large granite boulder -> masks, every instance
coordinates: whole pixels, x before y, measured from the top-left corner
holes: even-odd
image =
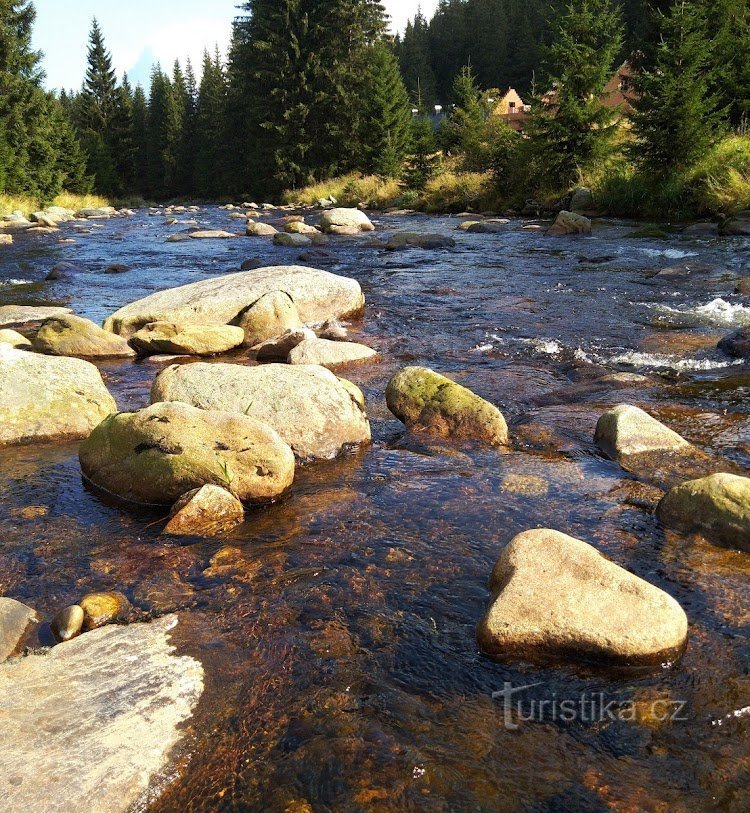
[[[244,502],[264,502],[279,497],[293,482],[295,462],[291,449],[270,426],[248,415],[201,409],[182,403],[157,403],[136,412],[115,414],[103,421],[80,446],[79,457],[83,474],[95,487],[129,502],[154,505],[172,504],[185,493],[206,484],[213,484],[225,488]]]
[[[333,458],[349,446],[370,442],[370,428],[363,406],[362,395],[353,384],[343,382],[328,370],[318,366],[271,364],[252,367],[229,364],[196,364],[174,365],[163,370],[156,378],[151,391],[152,402],[167,401],[181,401],[203,409],[221,410],[249,415],[273,427],[302,461]]]
[[[303,328],[298,309],[290,296],[282,291],[274,291],[260,297],[254,304],[243,313],[239,321],[239,326],[244,332],[243,338],[246,345],[251,347],[266,341],[280,336],[288,331],[294,331]]]
[[[140,355],[179,354],[196,355],[212,355],[226,352],[237,347],[243,343],[245,334],[241,327],[221,325],[177,324],[170,322],[156,322],[146,325],[130,337],[129,344]]]
[[[239,324],[243,313],[253,305],[265,294],[277,291],[285,292],[294,303],[304,323],[318,323],[331,318],[344,318],[360,312],[364,306],[364,299],[359,283],[355,280],[304,266],[274,266],[226,275],[158,292],[123,307],[105,321],[104,328],[128,337],[148,323],[162,321],[198,324]]]
[[[39,352],[59,356],[67,356],[85,358],[123,358],[134,357],[135,353],[124,338],[103,329],[90,320],[71,314],[51,318],[44,322],[34,339],[33,346]]]
[[[116,403],[105,387],[98,369],[92,364],[80,359],[39,355],[0,344],[0,447],[37,442],[77,440],[86,436],[108,415],[116,411]]]
[[[289,352],[288,360],[289,364],[315,364],[330,368],[349,363],[373,359],[378,353],[371,348],[358,343],[317,338],[304,339]]]
[[[335,233],[336,227],[340,227],[356,229],[359,231],[373,231],[375,227],[365,213],[358,209],[350,208],[335,208],[324,211],[321,218],[320,225],[322,231]]]
[[[502,414],[497,408],[468,389],[428,368],[412,366],[399,371],[390,381],[386,390],[386,399],[389,410],[407,426],[422,428],[442,435],[473,440],[494,445],[505,445],[508,440],[507,424]]]
[[[680,605],[668,594],[603,557],[595,548],[584,542],[553,530],[539,529],[525,532],[515,537],[501,553],[490,578],[491,606],[478,628],[478,641],[483,651],[498,658],[518,658],[531,661],[575,660],[635,667],[660,666],[675,659],[682,653],[687,639],[688,620]]]
[[[11,813],[82,813],[124,813],[138,807],[152,780],[156,781],[166,772],[173,749],[185,737],[184,723],[190,718],[203,690],[203,667],[191,657],[176,656],[167,636],[177,622],[176,616],[167,616],[147,624],[103,627],[60,645],[44,655],[34,655],[0,666],[0,687],[3,746],[0,750],[0,808]]]
[[[689,481],[674,487],[662,500],[657,509],[657,516],[665,526],[687,532],[699,532],[724,544],[750,552],[750,478],[726,473],[718,473],[701,479]]]
[[[278,230],[272,225],[260,222],[249,221],[247,225],[246,230],[246,236],[272,236],[278,233]]]

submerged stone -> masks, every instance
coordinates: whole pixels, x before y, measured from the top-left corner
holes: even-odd
[[[178,620],[172,615],[150,623],[105,627],[58,646],[45,655],[33,655],[0,667],[0,693],[2,697],[3,746],[0,750],[0,788],[3,810],[55,813],[125,813],[137,805],[153,780],[167,768],[171,752],[185,734],[182,725],[189,719],[203,691],[203,668],[193,657],[176,656],[167,636]]]
[[[225,489],[212,484],[208,484],[189,492],[181,497],[172,508],[169,521],[164,529],[163,534],[177,536],[197,535],[209,537],[221,534],[244,521],[244,509],[242,503],[232,494]]]
[[[534,661],[574,660],[635,667],[661,666],[682,654],[687,638],[688,620],[680,605],[665,592],[606,559],[592,545],[553,530],[540,529],[527,531],[515,537],[501,553],[490,578],[491,606],[478,628],[478,642],[485,653],[498,658],[517,658]]]
[[[422,367],[407,367],[395,375],[388,384],[386,391],[386,399],[389,410],[407,426],[418,426],[443,435],[469,439],[496,445],[505,445],[508,440],[507,424],[502,414],[496,407],[466,388],[430,369]]]
[[[455,247],[456,241],[451,237],[438,234],[431,234],[409,233],[404,233],[394,234],[384,247],[390,251],[402,250],[407,248],[436,249]]]
[[[750,328],[744,327],[721,340],[718,344],[718,348],[728,355],[733,358],[738,358],[747,360],[750,359]]]

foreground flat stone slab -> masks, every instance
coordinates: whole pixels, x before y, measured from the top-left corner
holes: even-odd
[[[0,345],[0,447],[34,442],[76,440],[85,437],[106,417],[117,410],[116,403],[105,387],[98,369],[92,364],[81,359],[41,355]]]
[[[170,753],[185,734],[179,728],[191,715],[203,691],[203,667],[194,658],[175,656],[167,635],[178,621],[174,615],[150,623],[100,628],[58,646],[45,655],[34,655],[0,666],[0,734],[4,746],[0,750],[0,807],[8,813],[125,813],[138,803],[150,784],[168,767]]]
[[[253,367],[220,363],[216,364],[197,363],[167,367],[158,375],[152,387],[151,401],[181,401],[203,409],[218,410],[249,415],[273,427],[301,461],[335,458],[345,447],[370,442],[370,427],[364,410],[362,393],[351,383],[345,382],[323,367],[312,365],[267,364]]]
[[[27,630],[32,623],[38,620],[36,612],[31,608],[11,598],[0,597],[0,663],[6,660],[10,655],[14,653],[19,645],[23,640]]]
[[[123,307],[107,319],[104,324],[105,329],[128,337],[148,323],[160,321],[200,324],[238,324],[244,312],[266,294],[277,291],[285,292],[294,303],[304,323],[318,323],[330,319],[342,319],[359,312],[364,306],[364,298],[359,283],[355,280],[304,266],[271,266],[200,281],[187,285],[158,292]]]
[[[687,482],[674,487],[662,500],[657,509],[657,515],[661,522],[668,527],[688,532],[698,531],[729,546],[750,552],[750,478],[724,473],[718,473],[707,477]]]
[[[71,309],[63,307],[33,306],[6,305],[0,307],[0,328],[30,328],[37,327],[50,318],[72,313]]]
[[[478,641],[483,651],[495,657],[510,657],[533,661],[576,660],[635,667],[658,666],[673,661],[682,653],[687,638],[688,620],[680,605],[668,594],[603,557],[595,548],[582,541],[553,530],[530,530],[515,537],[502,552],[494,568],[490,581],[492,603],[477,632]]]
[[[468,439],[495,445],[502,445],[508,442],[507,424],[501,412],[493,405],[463,386],[428,368],[412,366],[399,371],[391,380],[386,389],[386,399],[389,410],[407,426],[423,428],[441,435]]]

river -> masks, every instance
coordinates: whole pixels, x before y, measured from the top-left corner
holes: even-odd
[[[630,476],[598,453],[592,437],[600,413],[617,403],[636,403],[699,446],[746,468],[750,461],[749,370],[715,350],[718,339],[750,321],[750,298],[733,293],[738,279],[750,270],[750,240],[629,239],[633,224],[602,220],[590,238],[548,238],[514,220],[499,234],[463,234],[451,217],[374,214],[379,234],[402,230],[451,234],[456,249],[389,253],[366,245],[371,238],[333,238],[324,255],[307,264],[358,279],[367,297],[366,313],[349,335],[381,351],[381,361],[347,367],[345,374],[365,391],[374,444],[339,460],[301,469],[288,500],[254,511],[226,538],[181,544],[160,537],[160,514],[126,512],[90,494],[82,484],[75,445],[30,446],[0,451],[0,593],[27,603],[48,617],[92,590],[121,590],[137,607],[154,614],[179,611],[175,645],[204,663],[207,686],[177,764],[148,805],[150,813],[181,811],[332,811],[746,811],[750,778],[749,555],[662,529],[652,514],[659,490]],[[473,636],[488,603],[487,580],[500,550],[518,532],[535,527],[553,527],[591,543],[611,559],[667,591],[681,603],[691,620],[688,650],[676,667],[646,674],[494,662],[479,653]],[[237,270],[250,257],[265,265],[296,263],[299,249],[279,248],[263,238],[167,243],[175,227],[142,211],[132,218],[105,221],[72,244],[58,244],[54,236],[20,237],[2,252],[0,304],[65,304],[97,322],[126,303],[158,290]],[[459,381],[499,406],[508,420],[513,445],[505,451],[479,449],[407,433],[385,407],[384,387],[395,371],[408,364],[424,364]],[[507,684],[525,688],[525,700],[607,698],[615,712],[562,721],[551,706],[535,720],[511,719],[497,695]],[[116,361],[98,365],[121,410],[144,406],[159,365]],[[641,709],[661,698],[681,713],[663,722],[643,712],[636,721],[616,712],[629,704]],[[71,280],[42,281],[53,264],[65,260],[88,269]],[[198,217],[208,227],[236,229],[224,210],[206,207]],[[114,262],[133,266],[127,274],[102,274]]]

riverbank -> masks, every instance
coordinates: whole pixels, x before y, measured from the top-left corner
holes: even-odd
[[[590,177],[583,177],[579,186],[591,189],[590,209],[604,215],[650,221],[669,221],[686,222],[699,219],[721,220],[750,208],[750,137],[735,135],[726,138],[708,152],[700,163],[689,171],[668,179],[655,181],[638,173],[636,167],[621,153]],[[312,205],[321,200],[336,199],[340,205],[379,209],[408,208],[435,214],[468,211],[490,211],[517,216],[531,201],[539,211],[551,212],[564,208],[574,190],[536,190],[522,186],[504,197],[498,191],[497,179],[492,172],[464,172],[456,160],[443,159],[441,167],[421,190],[411,189],[398,180],[352,174],[315,184],[300,190],[287,191],[282,197],[285,203]]]

